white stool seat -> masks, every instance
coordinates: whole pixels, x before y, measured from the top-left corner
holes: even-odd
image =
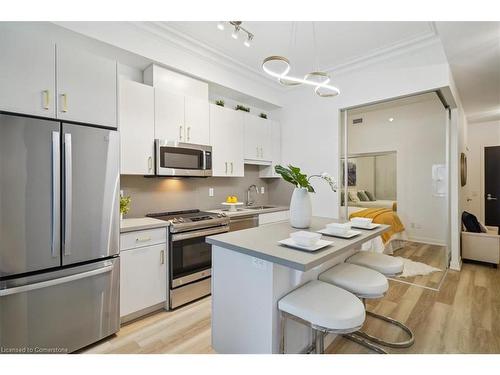
[[[361,251],[346,259],[346,262],[373,269],[385,275],[391,276],[392,275],[397,275],[403,271],[403,262],[395,257],[384,254],[366,251]]]
[[[278,308],[282,311],[318,326],[331,330],[355,330],[361,326],[365,319],[365,310],[362,302],[350,292],[327,283],[317,280],[313,280],[291,292],[279,300],[278,304]]]
[[[351,292],[362,298],[379,298],[383,296],[389,287],[387,279],[383,274],[372,269],[348,263],[341,263],[320,274],[319,280],[332,284]]]

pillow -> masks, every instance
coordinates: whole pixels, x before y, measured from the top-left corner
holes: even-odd
[[[476,217],[472,214],[465,211],[462,214],[462,222],[465,227],[467,232],[482,233],[481,228],[479,223]]]
[[[348,194],[349,200],[353,202],[358,202],[360,201],[355,191],[349,191]]]
[[[364,192],[366,191],[361,190],[359,191],[358,191],[357,195],[361,202],[362,201],[370,201],[366,193]]]
[[[480,222],[478,222],[482,233],[488,233],[488,230],[485,225],[484,225]]]
[[[364,191],[364,192],[368,198],[369,201],[374,201],[376,200],[374,196],[371,192],[367,191]]]

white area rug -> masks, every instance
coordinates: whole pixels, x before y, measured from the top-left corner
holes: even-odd
[[[430,274],[434,272],[438,272],[443,270],[428,265],[424,263],[418,262],[413,261],[409,259],[401,257],[396,257],[402,260],[404,264],[404,268],[402,274],[398,276],[403,278],[417,276],[422,276]]]

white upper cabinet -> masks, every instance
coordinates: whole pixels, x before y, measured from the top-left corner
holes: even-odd
[[[243,115],[241,112],[211,104],[210,107],[210,139],[213,149],[212,171],[214,176],[225,177],[244,177],[244,134]]]
[[[29,38],[8,30],[0,30],[0,110],[19,113],[50,117],[54,118],[56,113],[55,96],[55,44],[46,41]]]
[[[185,134],[184,115],[184,96],[175,94],[161,88],[155,88],[155,125],[154,138],[170,141],[186,142]]]
[[[117,128],[117,66],[116,61],[110,60],[85,52],[57,45],[57,92],[58,96],[57,119],[81,122]]]
[[[186,96],[185,99],[185,133],[186,142],[190,143],[206,145],[210,144],[209,109],[209,102],[206,100]]]
[[[271,165],[267,166],[261,167],[260,173],[260,177],[280,177],[280,175],[276,173],[274,167],[279,164],[281,164],[281,127],[280,123],[272,120],[268,120],[271,130],[270,145]]]
[[[259,117],[247,114],[244,114],[244,126],[245,148],[245,162],[251,164],[268,164],[272,161],[271,150],[271,130],[270,121]]]
[[[171,141],[208,145],[210,141],[209,107],[208,100],[208,84],[206,83],[166,69],[156,65],[151,65],[145,70],[143,75],[145,83],[153,86],[156,92],[155,99],[155,138]]]
[[[121,147],[121,174],[154,175],[154,90],[151,86],[124,79],[121,79],[119,83],[119,124]]]

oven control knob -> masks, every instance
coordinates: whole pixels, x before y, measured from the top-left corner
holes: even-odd
[[[176,218],[175,217],[172,221],[172,223],[176,224],[177,223],[180,221]]]
[[[180,223],[184,223],[185,220],[183,218],[179,218],[178,220]]]
[[[226,213],[222,213],[222,215],[221,213],[222,217],[226,217],[227,216]]]
[[[217,215],[218,218],[221,218],[222,216],[221,212],[220,214],[219,212]]]

